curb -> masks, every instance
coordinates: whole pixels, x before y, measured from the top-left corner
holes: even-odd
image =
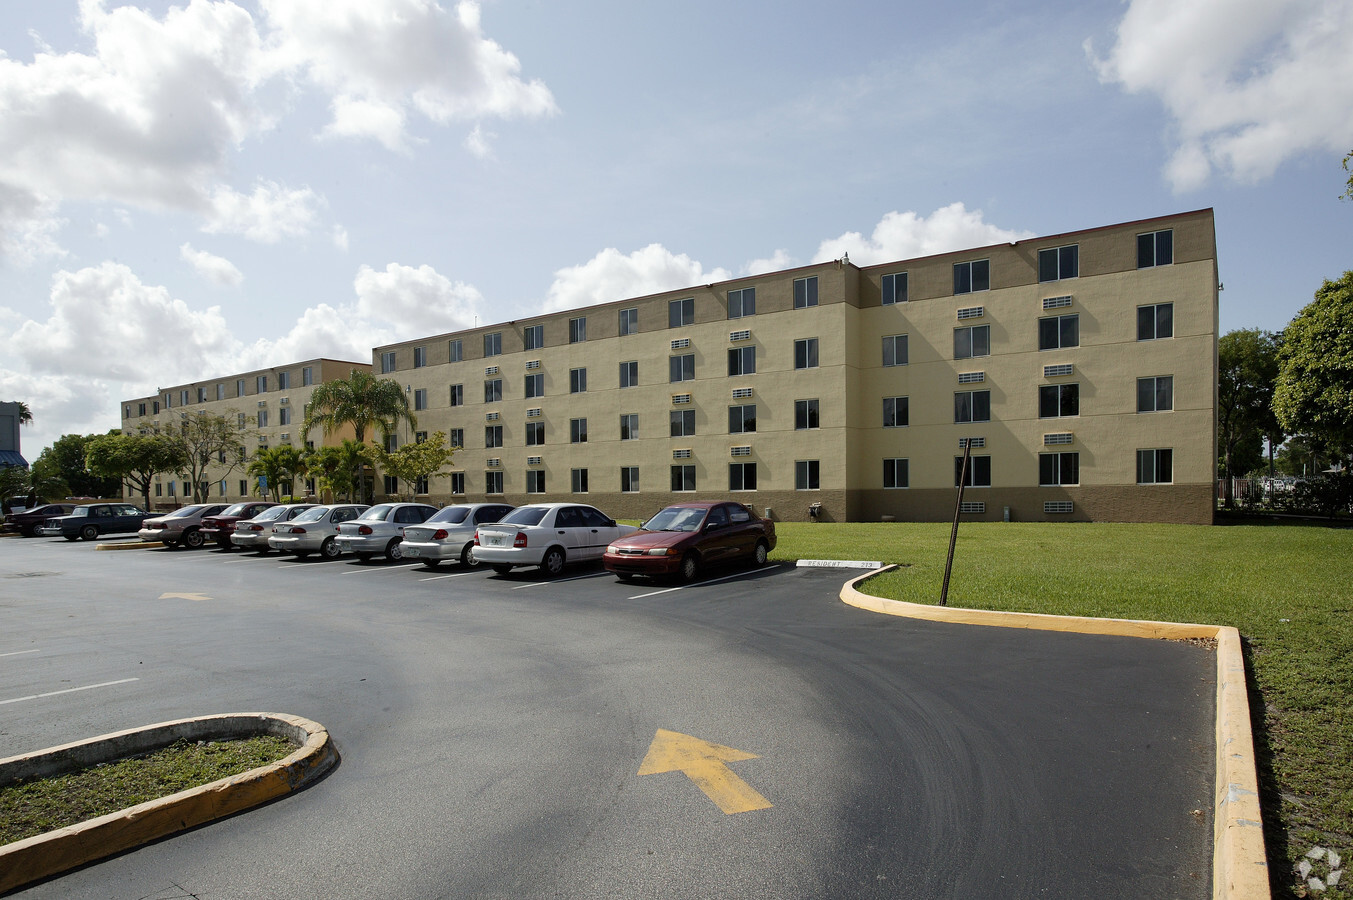
[[[105,762],[146,753],[180,740],[230,739],[268,734],[290,738],[300,745],[293,753],[274,763],[103,816],[0,847],[0,894],[66,871],[251,808],[306,787],[328,772],[339,759],[328,731],[320,724],[300,717],[273,713],[238,713],[183,719],[117,732],[32,753],[0,760],[0,786],[31,778],[55,776]]]
[[[1216,736],[1213,877],[1213,900],[1269,900],[1271,896],[1259,801],[1257,773],[1240,635],[1235,627],[993,611],[934,606],[880,598],[861,593],[858,584],[897,567],[890,565],[849,580],[841,589],[840,600],[850,605],[882,614],[949,623],[1165,639],[1208,638],[1217,640]]]
[[[155,548],[164,546],[162,542],[130,541],[118,543],[101,543],[95,546],[96,551],[106,551],[133,550]]]

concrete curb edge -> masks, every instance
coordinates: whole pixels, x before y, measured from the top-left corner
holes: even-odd
[[[0,894],[85,864],[248,809],[308,786],[330,770],[339,758],[328,731],[320,724],[300,717],[273,713],[236,713],[176,720],[109,734],[32,753],[0,760],[0,786],[31,777],[51,776],[165,747],[180,739],[200,740],[225,739],[273,734],[290,738],[300,745],[293,753],[275,763],[77,824],[0,847]]]
[[[1257,771],[1240,634],[1235,627],[990,611],[924,605],[875,597],[859,591],[858,584],[897,567],[890,565],[849,580],[841,589],[840,599],[847,604],[878,613],[940,622],[1164,639],[1210,638],[1217,640],[1216,736],[1213,877],[1213,900],[1272,900],[1259,802]]]

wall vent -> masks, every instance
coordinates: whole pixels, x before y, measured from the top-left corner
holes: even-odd
[[[745,399],[753,397],[754,392],[752,388],[735,388],[732,393],[733,399]]]
[[[728,339],[733,342],[749,340],[751,338],[751,334],[750,330],[741,330],[731,332]]]
[[[1056,297],[1044,298],[1042,302],[1042,306],[1044,310],[1062,308],[1071,306],[1073,299],[1071,295],[1065,295]]]
[[[959,449],[965,449],[970,445],[975,449],[986,447],[985,437],[970,437],[968,438],[960,438],[958,443]]]
[[[500,412],[490,412],[486,414],[486,421],[498,421],[500,417]]]
[[[540,368],[541,363],[540,360],[528,360],[525,365],[526,370],[531,370]]]
[[[527,410],[527,418],[533,418],[540,417],[544,414],[541,408],[532,408]]]
[[[964,501],[960,503],[960,514],[984,514],[986,511],[986,505],[985,501]]]
[[[692,395],[688,393],[676,394],[672,395],[672,403],[675,405],[688,404],[692,402]]]
[[[985,381],[985,372],[969,372],[958,374],[958,383],[962,384],[981,383]]]
[[[543,457],[537,456],[532,456],[527,458],[528,465],[533,466],[541,466],[543,463]]]
[[[495,375],[499,374],[499,366],[488,366],[485,370],[485,375]]]
[[[670,346],[672,350],[689,348],[691,342],[689,338],[678,339],[672,340]]]
[[[735,457],[743,457],[751,455],[751,446],[737,446],[731,448],[731,455]]]
[[[677,449],[673,451],[673,458],[678,459],[689,459],[692,455],[692,449]]]
[[[1043,510],[1045,514],[1068,514],[1074,512],[1074,505],[1073,501],[1062,500],[1058,501],[1044,501]]]
[[[976,307],[961,308],[957,310],[957,319],[962,320],[977,318],[984,316],[985,312],[984,307],[978,306]]]
[[[1074,369],[1072,364],[1044,365],[1043,372],[1044,378],[1062,377],[1069,376],[1073,374]]]
[[[1068,445],[1073,443],[1073,433],[1065,432],[1067,433],[1048,433],[1044,435],[1044,445]]]

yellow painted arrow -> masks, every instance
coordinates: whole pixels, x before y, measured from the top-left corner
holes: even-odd
[[[159,599],[181,599],[199,602],[213,599],[201,593],[186,593],[170,592],[160,595]]]
[[[727,815],[772,807],[771,803],[731,771],[724,763],[760,758],[756,755],[676,732],[658,729],[638,772],[640,776],[681,770]]]

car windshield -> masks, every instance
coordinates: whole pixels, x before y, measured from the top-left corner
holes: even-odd
[[[246,502],[233,505],[227,508],[217,515],[224,516],[241,516],[248,510],[252,503]]]
[[[327,516],[333,508],[326,506],[318,506],[307,510],[300,514],[294,521],[298,523],[303,523],[319,521]],[[273,509],[281,509],[281,507],[276,507]]]
[[[657,514],[641,527],[646,531],[663,531],[692,532],[698,529],[707,511],[702,508],[676,507],[667,507]]]
[[[275,521],[283,517],[289,509],[285,506],[274,506],[266,509],[254,517],[253,521]]]
[[[440,510],[426,521],[430,523],[436,522],[437,523],[460,524],[464,522],[469,515],[471,508],[464,506],[449,506]]]
[[[538,525],[550,511],[550,507],[539,507],[525,506],[514,510],[500,520],[501,524],[528,526]]]
[[[166,515],[165,518],[173,518],[190,517],[195,515],[204,508],[202,505],[191,505],[176,510]]]
[[[70,515],[75,516],[87,516],[91,515],[91,508],[87,506],[81,506],[74,509]]]
[[[357,521],[385,521],[389,516],[395,507],[391,504],[380,504],[372,507],[358,517]]]

